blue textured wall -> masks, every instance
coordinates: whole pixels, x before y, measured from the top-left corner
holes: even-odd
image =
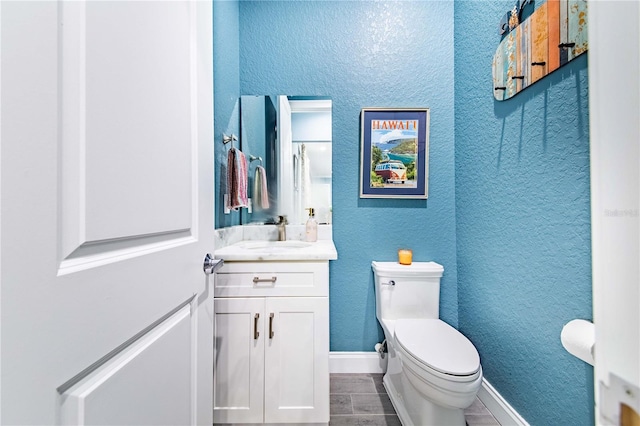
[[[571,356],[562,348],[559,336],[563,325],[573,318],[591,319],[590,221],[587,53],[509,100],[497,103],[492,96],[491,61],[498,43],[497,24],[503,14],[512,8],[514,1],[455,2],[455,99],[457,254],[460,330],[473,341],[480,353],[485,376],[528,422],[537,425],[587,425],[593,423],[592,367]]]
[[[241,1],[240,6],[240,85],[242,94],[281,94],[305,96],[329,96],[333,102],[333,229],[339,260],[331,262],[330,313],[332,351],[372,351],[375,343],[381,340],[381,333],[375,315],[375,299],[371,266],[373,260],[391,261],[396,259],[398,247],[412,247],[415,261],[437,261],[445,266],[441,297],[441,317],[452,325],[458,325],[455,231],[453,30],[453,2],[281,2]],[[359,199],[359,171],[360,153],[359,118],[361,107],[431,107],[429,200],[403,200]]]
[[[240,85],[239,78],[239,9],[237,1],[213,1],[214,70],[214,142],[215,164],[215,227],[220,228],[239,224],[240,220],[239,211],[224,215],[224,208],[223,195],[226,189],[226,154],[228,147],[222,143],[223,134],[232,135],[230,134],[240,135],[239,112]]]

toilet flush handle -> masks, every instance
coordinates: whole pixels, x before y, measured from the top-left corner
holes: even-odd
[[[382,285],[384,285],[395,286],[395,282],[394,280],[390,280],[386,283],[382,283]]]

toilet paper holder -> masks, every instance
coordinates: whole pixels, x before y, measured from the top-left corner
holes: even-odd
[[[591,365],[594,365],[595,337],[595,327],[591,321],[580,319],[575,319],[566,323],[561,332],[561,342],[564,348],[572,355]]]

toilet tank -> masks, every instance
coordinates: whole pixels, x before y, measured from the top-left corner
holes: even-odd
[[[396,262],[381,262],[373,261],[372,266],[374,274],[376,301],[376,315],[379,320],[394,320],[402,318],[418,318],[435,319],[439,318],[439,304],[440,282],[444,269],[442,265],[432,262],[414,262],[410,265],[402,265]],[[395,285],[388,285],[393,281]]]

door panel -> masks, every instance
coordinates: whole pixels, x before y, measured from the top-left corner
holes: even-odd
[[[130,425],[189,424],[191,413],[190,394],[191,344],[191,304],[187,304],[176,313],[120,352],[106,363],[98,367],[70,389],[61,392],[61,423],[71,425],[85,424]],[[165,401],[174,401],[169,406]],[[145,388],[145,392],[138,391]]]
[[[196,151],[197,133],[192,131],[192,114],[196,109],[196,99],[191,90],[196,78],[190,61],[192,18],[194,6],[184,2],[171,1],[157,3],[135,2],[86,2],[85,22],[73,22],[71,29],[65,21],[65,32],[74,30],[73,26],[84,29],[79,45],[94,47],[78,57],[85,70],[84,85],[84,114],[76,125],[83,129],[86,162],[85,171],[86,232],[88,240],[93,241],[176,231],[192,227],[193,198],[190,190],[194,172],[193,157]],[[62,10],[78,7],[84,3],[62,2]],[[63,66],[79,66],[66,63],[63,49]],[[115,26],[119,31],[110,31]]]
[[[193,131],[192,115],[197,109],[197,99],[192,92],[197,76],[190,61],[190,52],[195,46],[190,37],[195,6],[185,2],[62,2],[60,8],[61,21],[60,58],[62,85],[60,113],[60,218],[62,229],[62,260],[90,256],[106,256],[115,250],[132,252],[144,245],[163,243],[193,235],[195,202],[191,189],[196,174],[197,133]]]
[[[266,318],[274,314],[272,326],[273,338],[267,337],[265,356],[265,423],[289,422],[329,422],[329,380],[328,363],[329,339],[328,298],[296,298],[266,298]]]
[[[231,299],[214,299],[215,309],[214,332],[215,337],[214,360],[214,423],[263,423],[264,353],[264,298],[247,298]]]
[[[160,414],[192,424],[212,424],[213,306],[213,280],[202,273],[203,254],[213,251],[212,11],[210,2],[41,2],[3,2],[0,7],[1,79],[0,93],[1,185],[1,324],[2,390],[0,412],[2,424],[54,424],[62,420],[80,421],[68,402],[84,401],[86,422],[135,424],[155,421]],[[168,328],[168,316],[185,307],[180,320]],[[83,383],[96,382],[86,393],[77,393]],[[142,341],[147,345],[143,351],[127,358]],[[114,369],[102,380],[98,369]],[[80,375],[84,381],[68,386]]]

